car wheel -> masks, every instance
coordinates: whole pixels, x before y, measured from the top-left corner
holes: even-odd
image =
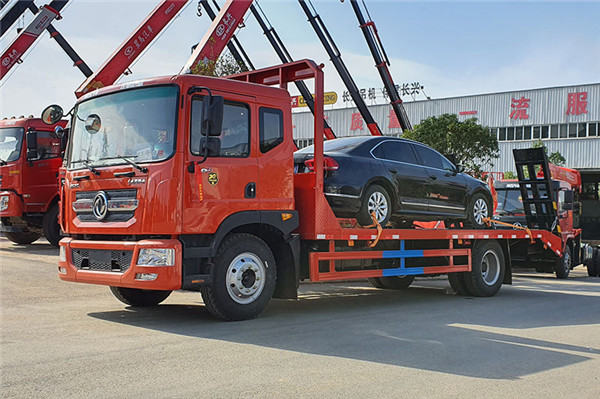
[[[486,222],[485,224],[484,219],[491,217],[491,206],[489,201],[486,196],[480,193],[476,193],[472,197],[468,208],[467,221],[470,227],[477,228],[483,228],[487,227]]]
[[[554,271],[555,269],[556,278],[561,279],[567,279],[571,269],[572,265],[572,252],[571,245],[567,244],[563,253],[561,257],[556,260],[555,266]]]
[[[380,278],[378,277],[372,277],[374,278],[369,278],[367,279],[371,285],[375,288],[381,289],[385,288]]]
[[[44,216],[43,223],[43,227],[44,235],[50,244],[55,247],[59,248],[59,242],[61,239],[61,230],[60,226],[58,222],[58,215],[59,213],[58,204],[54,204],[47,212]]]
[[[504,254],[500,245],[496,240],[482,240],[475,243],[474,247],[471,254],[472,270],[464,275],[467,290],[474,296],[479,297],[490,297],[496,294],[500,288],[503,282],[505,273],[505,261]]]
[[[390,219],[392,211],[390,196],[384,188],[378,185],[371,185],[366,190],[363,196],[361,207],[357,216],[358,223],[364,226],[373,225],[373,221],[371,217],[371,212],[375,212],[377,221],[384,227]]]
[[[148,290],[110,286],[110,289],[114,296],[122,302],[133,307],[149,307],[157,305],[163,301],[170,295],[172,291]]]
[[[407,276],[388,276],[380,278],[381,282],[386,289],[399,290],[408,288],[411,285],[415,278],[412,274]]]
[[[41,237],[41,235],[36,233],[30,232],[3,232],[4,236],[9,240],[17,244],[25,245],[30,244],[35,241]]]

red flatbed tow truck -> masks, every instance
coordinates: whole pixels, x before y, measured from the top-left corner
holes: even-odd
[[[543,228],[524,231],[448,229],[421,229],[345,228],[335,217],[323,193],[323,68],[308,59],[222,78],[180,75],[146,80],[102,88],[79,99],[74,110],[67,153],[62,208],[62,225],[69,237],[60,241],[59,277],[64,281],[108,285],[119,300],[133,306],[153,306],[163,301],[174,290],[200,291],[209,312],[225,320],[251,319],[262,312],[272,297],[295,299],[300,280],[325,281],[368,278],[378,288],[406,288],[415,276],[448,274],[452,286],[460,295],[495,296],[503,283],[511,283],[510,241],[540,242],[556,258],[564,253],[560,237]],[[314,137],[315,155],[314,172],[294,174],[291,108],[287,84],[312,78],[315,92]],[[223,131],[237,131],[234,140]]]

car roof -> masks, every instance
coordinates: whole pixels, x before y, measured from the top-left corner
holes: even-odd
[[[428,147],[427,145],[410,140],[391,136],[380,136],[362,135],[360,136],[349,136],[326,140],[324,143],[324,151],[332,151],[345,152],[352,151],[366,143],[375,144],[385,140],[390,140],[406,142],[418,144]],[[313,151],[314,145],[312,145],[296,151],[299,153],[312,153]]]

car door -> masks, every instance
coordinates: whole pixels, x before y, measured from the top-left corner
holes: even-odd
[[[427,211],[428,204],[427,195],[427,188],[429,177],[426,171],[419,164],[415,153],[409,142],[397,140],[385,140],[375,147],[372,152],[373,156],[381,161],[383,165],[393,182],[397,196],[398,201],[397,205],[401,212],[413,213]]]
[[[428,175],[429,179],[427,198],[428,198],[429,211],[434,213],[463,215],[465,211],[465,201],[467,193],[467,187],[466,180],[446,158],[431,148],[415,143],[413,146],[418,156],[420,162]]]
[[[26,207],[25,211],[30,212],[40,212],[57,193],[58,181],[58,169],[62,163],[60,138],[53,132],[45,131],[37,131],[38,158],[24,164],[22,172],[24,182],[28,182],[24,188],[24,192]],[[24,148],[22,157],[26,157],[26,150]]]

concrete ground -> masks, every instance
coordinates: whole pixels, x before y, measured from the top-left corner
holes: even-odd
[[[121,304],[105,287],[62,282],[57,278],[57,251],[42,240],[30,246],[18,246],[0,238],[0,296],[1,300],[0,391],[1,398],[236,398],[368,398],[375,397],[442,398],[486,397],[526,398],[599,398],[600,390],[600,278],[590,278],[582,266],[576,268],[568,280],[557,280],[551,274],[517,273],[512,286],[504,286],[494,298],[476,298],[453,296],[445,278],[419,279],[406,291],[377,290],[364,281],[323,284],[301,284],[299,301],[273,300],[259,319],[232,323],[217,321],[205,310],[199,293],[174,292],[161,306],[151,309],[134,309]]]

